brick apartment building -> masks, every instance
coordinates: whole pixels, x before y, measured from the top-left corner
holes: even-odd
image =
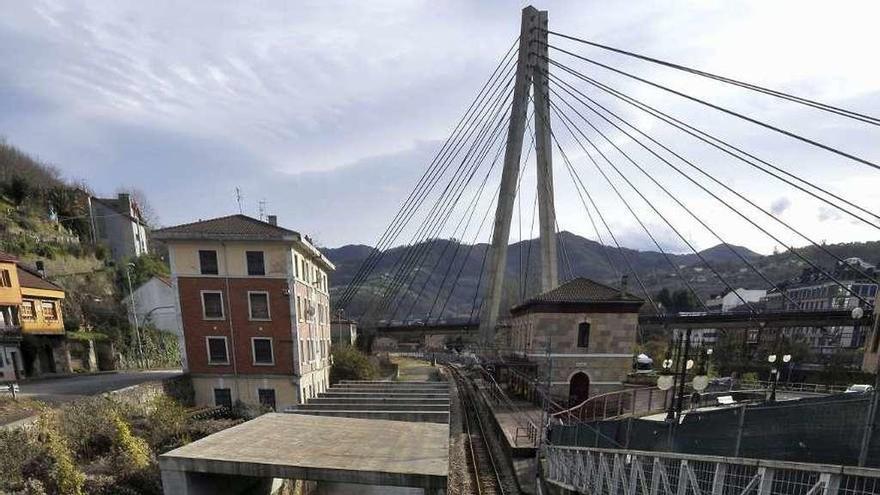
[[[160,229],[154,232],[154,238],[167,243],[177,313],[183,330],[184,368],[191,374],[197,403],[201,405],[230,405],[239,400],[248,404],[263,404],[279,409],[306,401],[329,386],[330,321],[328,272],[335,268],[304,235],[278,226],[274,215],[265,222],[243,215],[233,215]]]

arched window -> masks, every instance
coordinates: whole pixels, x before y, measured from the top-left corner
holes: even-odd
[[[587,322],[583,322],[578,325],[578,332],[577,345],[578,347],[587,348],[589,347],[590,333],[590,323]]]

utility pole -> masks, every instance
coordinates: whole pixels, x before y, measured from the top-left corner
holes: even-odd
[[[538,169],[538,184],[542,261],[542,283],[544,291],[555,287],[556,273],[555,211],[553,205],[552,170],[547,94],[546,61],[539,56],[547,45],[547,13],[530,6],[522,10],[521,31],[513,97],[499,194],[489,255],[489,269],[485,296],[480,321],[480,340],[483,347],[490,348],[494,343],[494,333],[499,313],[506,266],[509,237],[524,136],[529,95],[532,84],[544,87],[535,91],[536,105],[536,112],[544,124],[537,125],[536,142]],[[536,67],[543,72],[543,77],[533,77]]]
[[[138,352],[140,364],[142,368],[146,368],[144,360],[143,348],[141,338],[137,313],[131,279],[130,272],[134,265],[133,263],[128,263],[125,268],[127,283],[129,291],[129,296],[130,300],[129,302],[135,329],[136,342],[138,347]]]

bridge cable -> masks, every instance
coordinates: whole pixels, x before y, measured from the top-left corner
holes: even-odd
[[[689,209],[670,192],[650,175],[645,169],[634,160],[606,135],[558,94],[555,90],[551,90],[556,95],[597,133],[614,148],[661,189],[714,235],[726,246],[750,266],[754,267],[731,247]],[[615,165],[611,165],[617,173],[664,221],[682,239],[701,261],[725,286],[729,291],[733,292],[740,301],[753,313],[757,313],[751,303],[747,302],[707,260],[695,248],[669,221],[626,176]],[[601,154],[597,146],[593,143],[578,129],[584,138]],[[759,275],[772,286],[776,286],[758,271]],[[575,125],[566,114],[565,117],[570,124]],[[559,113],[560,109],[554,104],[554,109]]]
[[[632,139],[691,182],[699,187],[715,199],[761,231],[776,242],[786,247],[790,252],[856,297],[868,306],[873,307],[869,302],[847,287],[826,271],[801,254],[793,247],[782,241],[777,237],[756,223],[750,218],[708,189],[690,176],[646,146],[640,140]],[[808,237],[798,231],[791,226],[713,176],[707,172],[637,128],[629,124],[627,125],[634,130],[719,185],[771,218],[780,223],[821,250],[841,263],[846,265],[844,261]],[[866,278],[877,283],[874,279],[852,265],[852,268]],[[622,122],[627,122],[615,114],[605,109],[608,113],[613,115]]]
[[[441,147],[429,166],[400,208],[392,221],[381,236],[374,249],[361,265],[355,276],[344,291],[339,303],[341,308],[345,307],[356,292],[362,279],[368,277],[363,273],[372,271],[379,262],[374,259],[384,257],[385,247],[394,240],[388,241],[389,237],[393,237],[392,232],[396,230],[396,225],[400,223],[408,223],[408,219],[404,220],[416,197],[420,196],[426,182],[429,181],[441,158],[444,154],[462,134],[462,130],[466,129],[477,113],[484,102],[490,100],[491,89],[497,81],[503,80],[504,67],[508,67],[508,75],[513,65],[514,57],[510,57],[518,43],[518,39],[511,46],[462,116],[447,139]]]
[[[680,270],[678,266],[671,258],[619,190],[595,160],[590,160],[627,209],[646,233],[682,281],[704,309],[709,311],[704,302],[698,293]],[[658,211],[654,205],[617,170],[617,171],[654,211],[690,248],[714,273],[714,270],[702,257],[684,236]],[[557,114],[566,128],[581,148],[583,152],[592,158],[590,154],[565,119],[555,103],[551,101],[550,106]],[[600,156],[616,170],[618,169],[605,154],[578,128],[574,126],[594,150],[598,152]],[[730,286],[720,275],[719,278],[725,286]]]
[[[653,309],[658,316],[662,316],[658,306],[654,300],[636,271],[632,263],[610,227],[601,211],[570,161],[567,155],[553,134],[551,132],[551,136],[566,165],[568,172],[576,186],[576,190],[586,210],[587,206],[581,193],[581,188],[612,239],[621,257],[636,280]],[[593,160],[592,156],[588,154],[588,159]]]
[[[880,229],[880,225],[860,216],[832,201],[788,180],[752,161],[745,159],[747,157],[807,186],[815,189],[838,201],[863,212],[872,217],[880,219],[880,214],[875,213],[811,182],[766,161],[742,149],[678,119],[651,106],[560,63],[553,61],[554,65],[611,95],[639,109],[705,143],[799,190],[852,217],[873,227]]]
[[[644,168],[624,153],[627,158],[636,168],[701,225],[715,237],[749,268],[753,271],[772,288],[783,294],[792,303],[796,306],[801,306],[796,302],[785,294],[781,292],[778,286],[767,277],[752,263],[742,255],[739,251],[735,249],[704,221],[689,208],[674,194],[665,186],[661,183]],[[560,97],[577,115],[591,126],[596,132],[601,133],[588,119],[561,97],[555,89],[550,88],[553,94]],[[583,101],[576,95],[572,93],[566,88],[561,88],[596,114],[604,118],[604,116]],[[595,104],[595,101],[588,97],[585,97]],[[606,138],[616,148],[618,146]],[[625,134],[632,139],[629,134],[621,130]],[[553,82],[558,85],[556,81]]]
[[[419,270],[424,263],[425,255],[433,250],[434,245],[427,240],[436,237],[445,225],[464,191],[484,161],[491,148],[492,144],[502,135],[503,124],[507,121],[506,112],[508,98],[504,98],[495,113],[496,117],[500,113],[506,115],[499,119],[493,130],[487,132],[491,127],[491,118],[487,123],[479,139],[474,142],[462,161],[456,174],[463,170],[464,174],[453,178],[447,185],[443,195],[451,191],[451,195],[439,198],[434,207],[429,212],[429,217],[415,235],[411,245],[412,249],[407,249],[402,263],[398,264],[391,284],[386,287],[386,291],[379,309],[384,309],[400,288],[415,264],[419,263]],[[472,157],[477,157],[470,166],[466,166]]]
[[[548,47],[594,65],[676,95],[691,101],[696,102],[735,117],[803,142],[864,165],[880,170],[880,165],[868,160],[814,140],[750,117],[727,108],[687,94],[649,80],[571,52],[562,48],[547,44]]]
[[[358,283],[362,284],[385,255],[386,250],[402,231],[422,205],[455,158],[474,134],[480,129],[480,125],[475,123],[491,114],[493,109],[505,93],[502,89],[509,86],[513,80],[510,74],[513,68],[508,69],[507,85],[498,85],[484,102],[475,114],[475,118],[471,120],[464,134],[460,135],[453,147],[446,150],[453,150],[446,153],[426,187],[426,190],[421,192],[416,201],[411,206],[403,222],[400,222],[385,246],[380,247],[381,252],[373,263],[367,267],[366,274]],[[359,285],[355,285],[355,290],[359,289]]]
[[[614,47],[537,27],[539,29],[553,35],[645,61],[686,72],[772,96],[859,121],[870,124],[880,126],[880,118],[874,117],[795,95],[727,77],[675,63],[659,59]]]
[[[504,115],[498,120],[491,132],[485,132],[492,128],[491,124],[495,117],[487,121],[486,125],[478,138],[471,146],[458,168],[455,175],[448,183],[441,196],[435,203],[435,207],[428,212],[429,216],[414,236],[409,248],[407,248],[402,261],[398,265],[390,285],[386,285],[386,289],[379,308],[384,309],[390,299],[399,289],[416,262],[423,264],[425,253],[433,250],[433,245],[429,240],[435,237],[443,227],[457,204],[466,187],[473,178],[477,170],[482,164],[486,155],[497,138],[502,135],[499,131],[503,129],[503,124],[509,119]],[[495,114],[496,116],[507,107],[505,97]],[[470,166],[469,159],[479,156]]]

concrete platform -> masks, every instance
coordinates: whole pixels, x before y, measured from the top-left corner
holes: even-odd
[[[379,487],[416,487],[430,495],[445,493],[448,473],[449,428],[447,424],[341,418],[300,414],[282,414],[270,413],[232,428],[214,434],[160,456],[159,461],[165,495],[196,495],[214,493],[221,485],[223,493],[241,493],[256,487],[268,494],[273,478],[312,480],[331,485],[356,484],[363,487],[362,493],[395,493],[397,489],[384,489]]]
[[[321,393],[319,397],[326,398],[370,398],[374,397],[397,398],[428,399],[434,398],[439,399],[448,399],[449,395],[448,392],[438,393],[417,393],[373,391],[350,392],[346,391],[338,391],[332,388],[325,392]]]
[[[340,409],[325,410],[293,409],[284,412],[292,414],[296,414],[351,418],[374,419],[403,422],[423,422],[448,424],[449,420],[449,411],[411,411],[387,409],[382,410]]]
[[[326,397],[320,396],[309,400],[308,404],[334,403],[345,404],[374,403],[381,403],[390,405],[399,404],[405,405],[410,404],[439,405],[445,405],[449,403],[448,397],[440,398],[430,398],[426,399],[422,398],[398,397],[386,397],[379,395],[367,395],[369,396],[345,397]]]

